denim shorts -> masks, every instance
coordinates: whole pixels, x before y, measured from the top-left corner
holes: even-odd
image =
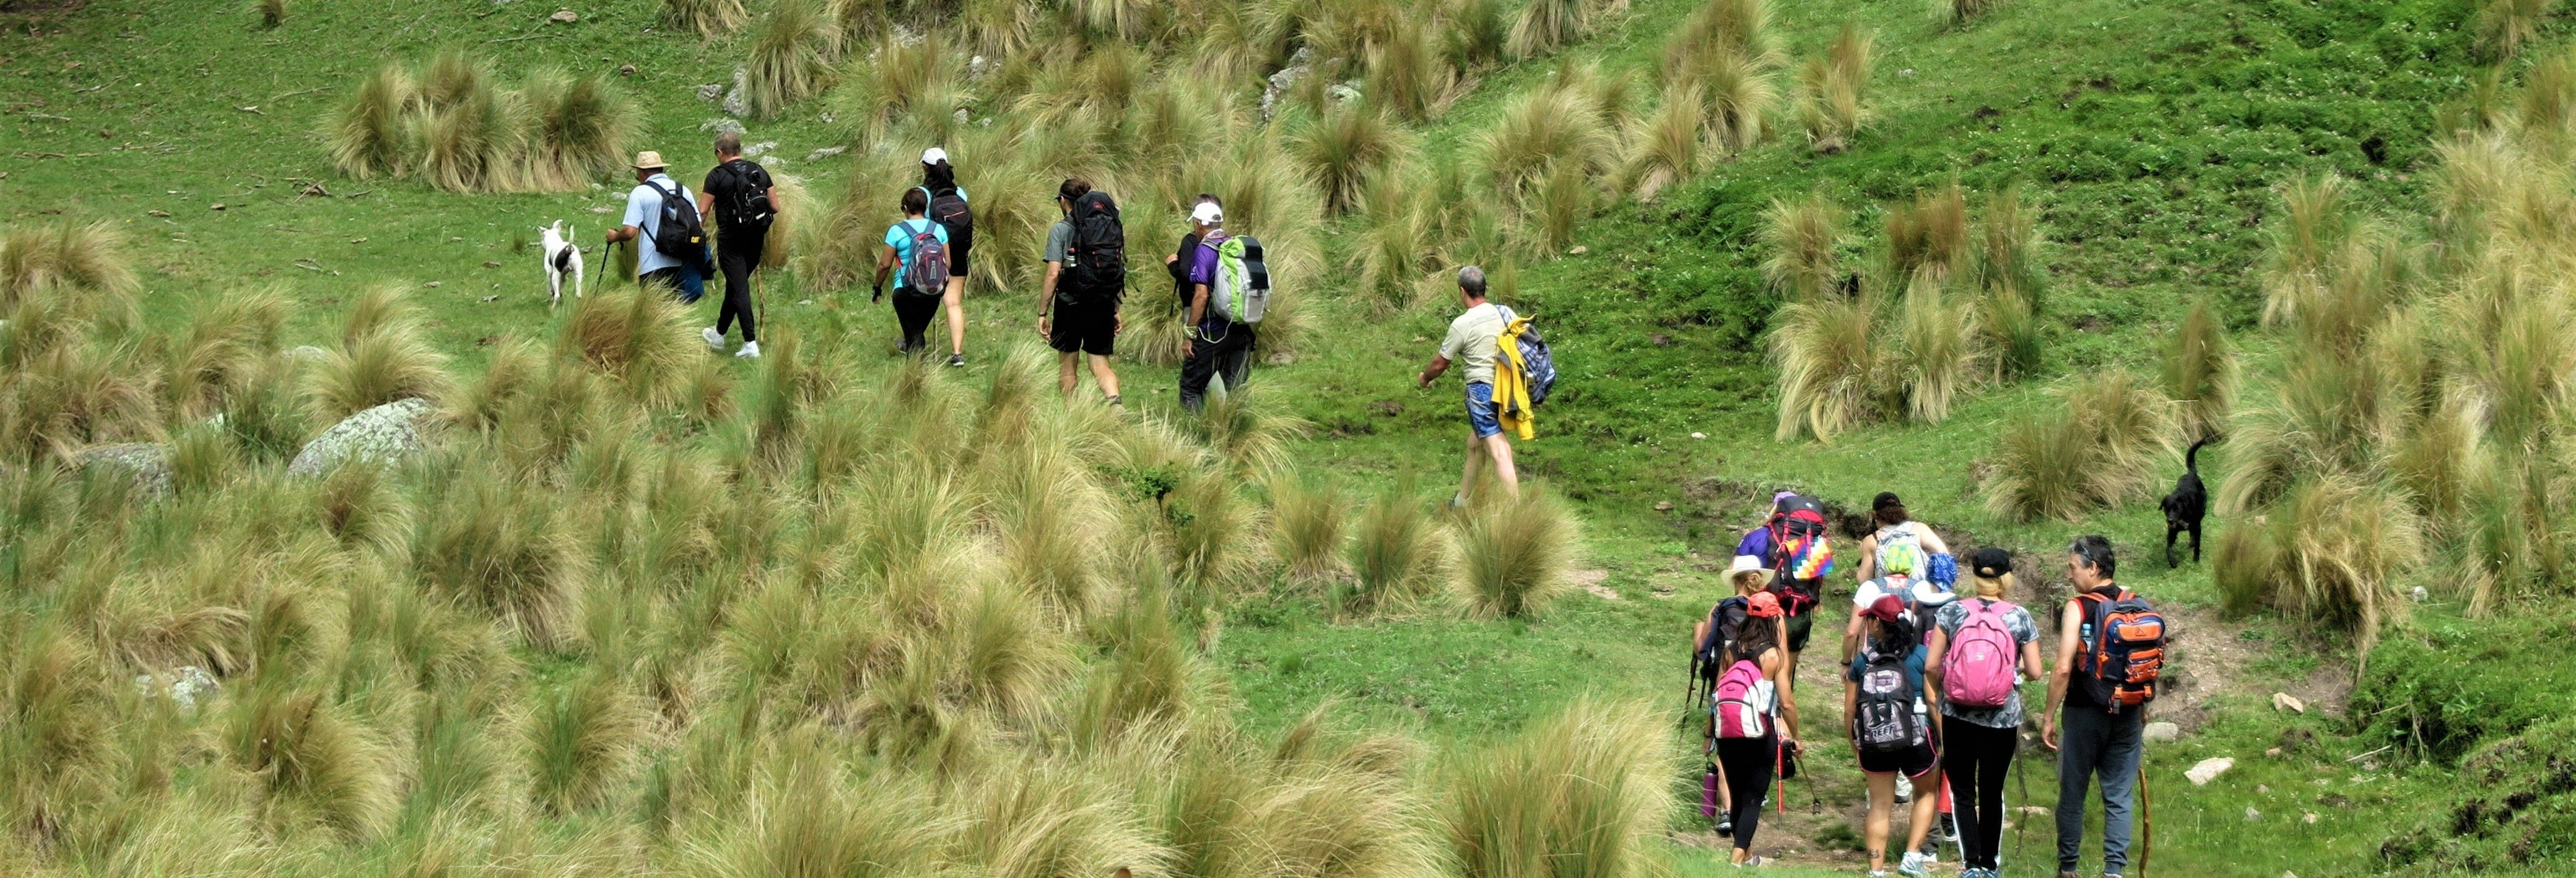
[[[1488,383],[1468,383],[1465,388],[1465,409],[1475,438],[1480,439],[1501,434],[1502,430],[1497,414],[1497,408],[1493,400],[1493,386]]]

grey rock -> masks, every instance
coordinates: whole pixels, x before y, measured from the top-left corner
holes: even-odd
[[[1312,47],[1302,47],[1290,58],[1287,66],[1269,76],[1261,104],[1262,118],[1266,121],[1274,116],[1278,108],[1278,101],[1303,78],[1311,73],[1313,54]]]
[[[580,18],[575,11],[568,9],[561,9],[549,16],[549,21],[556,23],[569,24],[576,23]]]
[[[2278,711],[2300,714],[2304,714],[2306,707],[2302,700],[2284,693],[2275,692],[2272,696],[2272,705]]]
[[[1328,92],[1329,99],[1337,106],[1345,105],[1358,101],[1361,96],[1361,92],[1356,80],[1348,82],[1337,83],[1329,87]]]
[[[745,133],[745,129],[741,122],[733,118],[717,117],[706,120],[701,125],[699,130],[720,133],[730,133],[738,135]]]
[[[759,159],[776,150],[779,144],[775,141],[763,141],[745,145],[743,155],[748,158]]]
[[[2145,740],[2153,742],[2170,742],[2178,740],[2181,735],[2181,730],[2176,723],[2159,721],[2147,723],[2143,731],[2143,736]]]
[[[320,362],[327,359],[330,354],[326,349],[312,345],[301,345],[285,351],[284,355],[290,359],[306,362]]]
[[[720,101],[725,94],[726,88],[724,82],[700,84],[696,89],[696,94],[699,100],[711,102]]]
[[[735,117],[747,117],[749,113],[747,103],[747,67],[738,65],[734,72],[732,86],[723,99],[721,106],[723,112]]]
[[[2204,786],[2232,767],[2234,760],[2229,757],[2214,757],[2200,762],[2186,772],[2186,777],[2195,786]]]
[[[982,55],[978,54],[970,57],[967,67],[969,81],[979,81],[992,71],[996,65]]]
[[[147,698],[166,697],[184,711],[193,713],[202,701],[210,701],[220,693],[221,684],[212,674],[198,666],[186,665],[168,675],[166,680],[159,674],[146,674],[137,676],[134,681],[138,694]]]
[[[2410,598],[2413,603],[2425,603],[2429,598],[2429,592],[2426,587],[2418,585],[2413,587],[2410,592]]]
[[[289,474],[317,478],[340,464],[348,461],[393,462],[421,451],[425,448],[424,424],[434,407],[426,400],[409,398],[377,406],[355,414],[332,426],[305,446],[288,466]]]
[[[2245,810],[2245,820],[2250,823],[2255,822],[2259,822],[2263,819],[2261,813],[2256,809],[2248,806]]]
[[[172,447],[157,443],[120,443],[90,447],[77,453],[79,468],[128,477],[141,496],[156,499],[170,496],[173,484]]]
[[[847,146],[832,146],[819,148],[808,153],[804,160],[810,163],[822,159],[840,155],[847,151]]]
[[[970,123],[971,119],[970,111],[966,108],[960,107],[954,113],[952,117],[956,123],[962,125]]]

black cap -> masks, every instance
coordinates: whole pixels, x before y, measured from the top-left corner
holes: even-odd
[[[2009,551],[1999,547],[1985,547],[1979,549],[1972,557],[1974,575],[1980,578],[1993,579],[1999,578],[2012,571],[2012,559]]]
[[[1901,500],[1892,492],[1880,492],[1874,499],[1872,505],[1872,511],[1882,510],[1893,506],[1902,506]]]

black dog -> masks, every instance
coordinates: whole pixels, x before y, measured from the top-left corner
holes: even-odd
[[[2208,505],[2205,485],[2196,470],[2196,452],[2210,441],[2207,437],[2194,442],[2186,454],[2186,472],[2179,477],[2174,490],[2162,499],[2161,506],[2167,519],[2165,553],[2169,568],[2175,566],[2174,545],[2176,537],[2187,530],[2190,535],[2192,558],[2196,564],[2201,560],[2202,523]]]

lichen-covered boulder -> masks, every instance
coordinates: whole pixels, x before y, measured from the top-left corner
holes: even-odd
[[[377,406],[354,414],[336,424],[308,443],[290,463],[289,474],[317,478],[343,462],[357,460],[390,464],[425,449],[424,428],[434,408],[427,400],[409,398]]]
[[[122,475],[131,479],[139,495],[155,499],[169,496],[173,488],[173,448],[167,444],[137,442],[100,445],[84,449],[77,454],[77,462],[83,471],[93,470]]]

